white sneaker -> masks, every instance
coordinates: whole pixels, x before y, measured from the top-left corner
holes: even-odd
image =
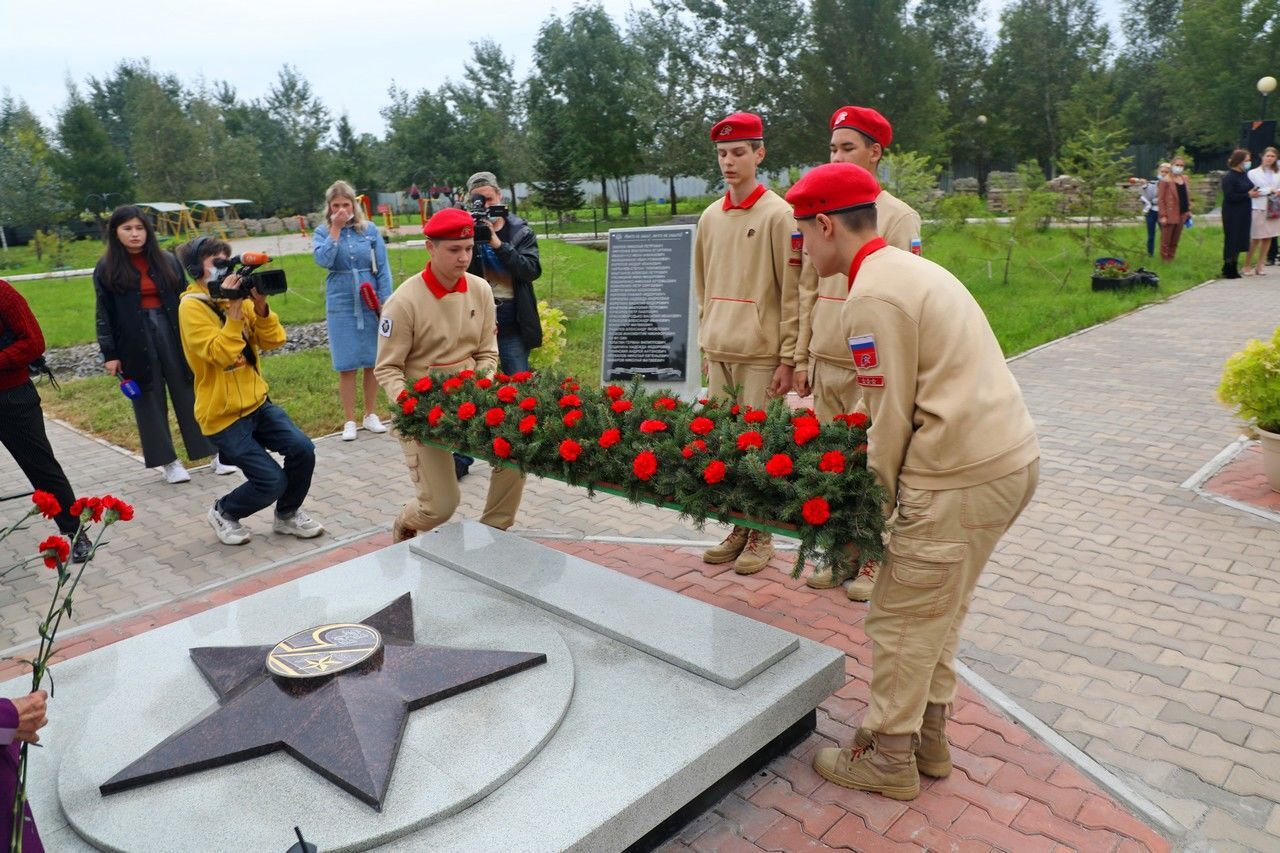
[[[211,468],[214,474],[220,476],[233,474],[240,470],[235,466],[223,464],[220,460],[220,456],[216,453],[211,464]]]
[[[174,484],[189,482],[191,479],[190,475],[180,461],[176,459],[162,467],[162,472],[167,483]]]
[[[363,428],[373,433],[385,433],[389,430],[381,421],[376,413],[368,413],[363,420]]]
[[[228,545],[240,545],[248,542],[252,534],[240,521],[226,518],[217,508],[215,504],[209,511],[207,518],[222,543]]]
[[[354,441],[357,437],[357,425],[355,421],[347,421],[344,425],[341,438],[344,441]]]
[[[291,516],[286,518],[277,515],[272,526],[275,533],[294,536],[304,539],[313,538],[322,534],[325,530],[320,523],[312,519],[303,511],[299,509]]]

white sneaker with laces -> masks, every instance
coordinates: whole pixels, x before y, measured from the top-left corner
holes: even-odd
[[[221,542],[227,545],[240,545],[246,543],[251,537],[251,533],[240,521],[226,518],[215,505],[210,510],[208,514],[208,520]]]
[[[174,484],[189,482],[191,479],[190,475],[180,461],[176,459],[162,467],[162,472],[167,483]]]
[[[235,466],[223,464],[220,459],[220,455],[215,454],[212,461],[211,466],[213,473],[220,476],[233,474],[240,470]]]
[[[347,421],[344,425],[342,432],[341,439],[344,441],[354,441],[357,437],[357,425],[355,421]]]
[[[368,413],[363,420],[363,427],[372,433],[385,433],[389,430],[381,421],[376,413]]]
[[[325,530],[320,523],[311,518],[299,508],[291,517],[276,516],[273,525],[273,529],[276,534],[291,535],[304,539],[313,538],[322,534]]]

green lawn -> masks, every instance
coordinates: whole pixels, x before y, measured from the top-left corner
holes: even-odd
[[[1221,229],[1200,227],[1185,232],[1177,260],[1169,265],[1147,259],[1143,245],[1145,231],[1138,227],[1117,228],[1109,235],[1114,244],[1135,247],[1124,254],[1132,266],[1147,265],[1162,274],[1161,289],[1117,295],[1090,291],[1091,260],[1085,259],[1077,232],[1061,228],[1030,236],[1013,250],[1009,284],[1002,282],[1008,227],[982,224],[925,236],[925,255],[956,273],[983,306],[1007,355],[1012,355],[1191,287],[1216,275],[1220,265]],[[539,296],[567,313],[567,343],[560,367],[590,381],[598,375],[602,348],[605,253],[550,239],[540,242],[544,272],[537,284]],[[264,371],[272,387],[272,399],[284,406],[307,433],[316,436],[341,429],[342,418],[327,350],[265,358]],[[61,393],[42,387],[47,411],[125,447],[138,448],[130,407],[109,378],[64,383]],[[20,288],[39,317],[52,347],[93,340],[92,291],[87,280],[24,282]],[[279,264],[289,272],[290,295],[271,301],[287,324],[323,320],[323,272],[305,256],[285,256]],[[424,249],[404,249],[390,252],[393,276],[397,284],[420,269],[427,256]],[[1096,248],[1094,256],[1113,254]]]

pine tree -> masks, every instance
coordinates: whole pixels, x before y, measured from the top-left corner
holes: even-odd
[[[545,207],[561,215],[582,206],[585,200],[579,186],[580,177],[575,167],[575,158],[564,126],[566,121],[562,105],[543,97],[536,97],[531,100],[536,104],[538,149],[535,156],[537,171],[541,181],[532,185]]]
[[[105,208],[105,199],[114,194],[118,196],[117,202],[127,202],[132,192],[131,181],[123,152],[112,146],[106,129],[91,107],[72,85],[67,106],[58,117],[57,136],[59,148],[50,154],[51,164],[63,183],[67,200],[77,208],[84,206],[91,195],[101,196]]]

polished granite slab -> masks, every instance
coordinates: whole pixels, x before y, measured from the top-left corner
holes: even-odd
[[[403,851],[616,850],[631,844],[810,711],[844,682],[842,653],[797,637],[792,651],[733,689],[621,640],[654,618],[648,584],[594,567],[631,587],[633,607],[609,593],[615,612],[595,611],[608,635],[511,594],[419,553],[436,539],[451,542],[450,559],[460,561],[458,547],[471,547],[490,555],[506,535],[457,524],[413,542],[390,547],[60,664],[44,749],[33,751],[32,800],[48,850],[286,850],[296,827],[325,851],[376,849]],[[413,594],[416,641],[444,646],[544,653],[546,663],[410,713],[381,813],[282,753],[267,755],[103,797],[97,787],[184,723],[212,710],[216,695],[190,660],[190,647],[271,644],[306,625],[358,620],[406,592]],[[709,612],[696,616],[708,643],[737,642],[753,621],[691,600]],[[510,571],[526,577],[536,567],[565,576],[566,554],[517,541],[522,562]],[[23,693],[23,679],[0,685],[0,696]],[[579,580],[579,597],[590,597],[595,580]],[[735,649],[722,648],[719,659],[739,661]]]

